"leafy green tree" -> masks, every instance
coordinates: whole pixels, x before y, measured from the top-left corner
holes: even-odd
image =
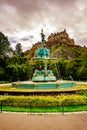
[[[3,59],[6,54],[11,51],[12,51],[11,46],[10,48],[10,44],[7,37],[2,33],[0,31],[0,59]]]
[[[29,77],[31,80],[31,72],[32,66],[25,63],[26,64],[19,64],[15,63],[17,64],[9,64],[6,68],[6,76],[7,80],[11,81],[10,82],[14,81],[18,81],[29,80]]]
[[[81,56],[79,58],[80,64],[79,62],[80,65],[78,71],[77,69],[77,73],[78,75],[80,80],[83,79],[83,80],[87,80],[87,52],[83,52]]]
[[[28,80],[30,77],[31,79],[31,71],[32,67],[27,61],[25,57],[22,57],[16,54],[12,57],[11,57],[7,60],[6,71],[6,80],[11,81],[9,82],[16,81],[21,80],[19,81]]]
[[[71,75],[72,76],[74,80],[78,80],[79,78],[78,74],[77,73],[77,72],[79,68],[80,63],[79,65],[80,61],[77,59],[71,59],[73,60],[69,60],[66,67],[66,73],[69,80]]]
[[[11,57],[13,55],[13,51],[11,47],[10,48],[10,44],[7,37],[2,33],[0,31],[0,80],[4,80],[5,82],[6,74],[6,68],[7,62],[10,56]]]
[[[12,81],[17,81],[18,79],[18,69],[17,65],[13,64],[10,64],[6,66],[6,79],[11,82]]]
[[[67,61],[62,58],[61,57],[58,61],[57,67],[58,67],[59,74],[59,78],[62,79],[67,79],[66,70]]]

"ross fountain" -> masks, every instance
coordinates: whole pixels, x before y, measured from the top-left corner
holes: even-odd
[[[38,63],[42,63],[42,66],[39,67],[39,69],[35,69],[35,71],[33,75],[32,81],[39,81],[37,82],[42,81],[56,81],[56,78],[53,73],[51,69],[48,67],[51,61],[55,61],[57,59],[55,58],[51,58],[49,57],[50,53],[50,51],[46,48],[45,44],[45,40],[44,39],[45,35],[43,33],[43,28],[41,31],[41,35],[42,41],[41,46],[39,46],[36,52],[35,56],[32,60],[35,62],[36,61]]]

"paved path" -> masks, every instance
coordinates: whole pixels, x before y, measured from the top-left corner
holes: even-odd
[[[44,114],[34,115],[14,113],[0,113],[0,130],[87,130],[87,113],[83,113],[69,114]]]

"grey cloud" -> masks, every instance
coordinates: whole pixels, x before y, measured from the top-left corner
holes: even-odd
[[[56,29],[56,31],[61,31],[65,28],[72,28],[74,33],[75,33],[75,38],[77,38],[77,41],[81,43],[78,39],[80,38],[78,37],[82,37],[83,40],[83,35],[86,35],[87,33],[85,30],[86,30],[87,26],[87,22],[86,18],[87,14],[87,0],[81,1],[83,0],[0,0],[0,18],[1,16],[0,23],[0,27],[1,31],[7,32],[10,34],[16,32],[16,33],[20,30],[25,30],[30,31],[36,28],[41,24],[44,26],[45,26],[47,20],[49,25],[50,23],[50,28],[53,27],[57,28]],[[8,5],[12,7],[15,11],[16,12],[11,12],[11,10],[8,12],[7,13],[4,9],[2,10],[3,5]],[[84,28],[83,26],[84,24]],[[78,32],[78,36],[77,34]],[[81,41],[83,41],[82,39]]]
[[[54,10],[56,6],[58,8],[61,9],[62,12],[64,9],[64,12],[66,8],[66,10],[71,8],[70,7],[70,6],[74,6],[75,5],[75,1],[77,0],[2,0],[0,1],[1,5],[3,4],[7,4],[12,6],[17,9],[18,13],[22,14],[22,15],[26,14],[29,15],[27,14],[37,13],[37,11],[39,15],[40,13],[40,12],[48,10],[49,11],[51,11],[49,7],[51,6],[55,6],[54,8]]]
[[[14,44],[17,43],[17,42],[14,37],[11,37],[7,40],[10,40],[8,41]]]
[[[17,12],[21,12],[24,13],[22,12],[26,13],[24,12],[28,13],[36,11],[34,10],[39,10],[41,5],[40,3],[42,3],[42,0],[1,0],[0,3],[2,4],[6,4],[10,5],[14,7],[19,11]]]
[[[80,39],[79,37],[78,43],[82,46],[87,46],[87,37],[81,37]]]

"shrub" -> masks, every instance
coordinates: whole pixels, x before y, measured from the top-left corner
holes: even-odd
[[[65,106],[66,105],[76,105],[87,104],[87,96],[83,95],[85,96],[79,95],[61,95],[59,96],[4,96],[0,98],[0,100],[3,100],[3,105],[11,106],[22,107],[39,107],[54,106],[61,106],[63,102]]]

